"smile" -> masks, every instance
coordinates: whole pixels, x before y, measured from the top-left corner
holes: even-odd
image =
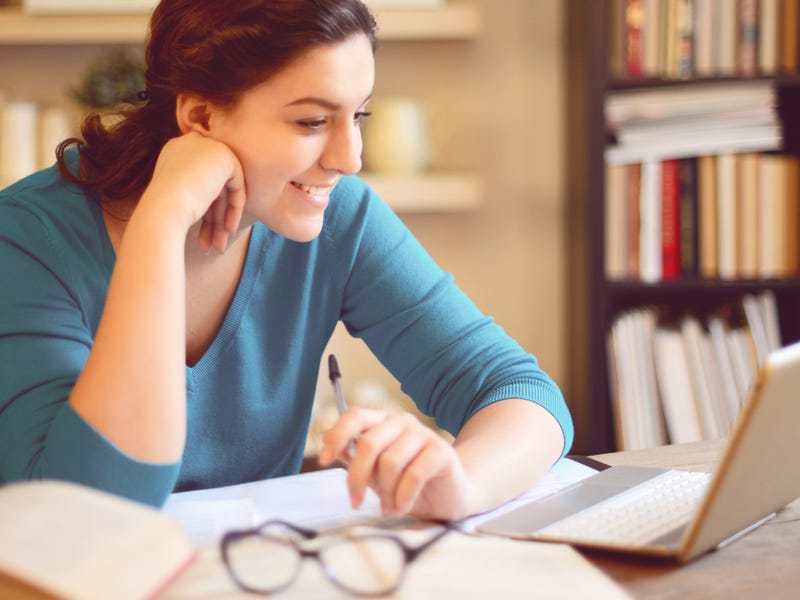
[[[334,187],[336,183],[330,185],[320,186],[309,185],[296,182],[292,182],[292,185],[304,192],[313,196],[328,196]]]

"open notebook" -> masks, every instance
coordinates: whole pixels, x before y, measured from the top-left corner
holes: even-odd
[[[800,400],[800,342],[776,351],[769,356],[743,407],[714,473],[708,474],[653,468],[614,466],[559,492],[488,520],[477,527],[480,531],[518,538],[570,543],[576,546],[620,552],[661,556],[687,561],[738,537],[757,526],[800,495]],[[666,494],[666,504],[659,504]]]

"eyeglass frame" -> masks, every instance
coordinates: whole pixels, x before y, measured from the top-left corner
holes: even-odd
[[[354,540],[374,539],[378,538],[391,541],[401,549],[404,560],[401,573],[394,585],[374,592],[366,592],[350,588],[339,580],[320,556],[324,547],[313,549],[302,548],[294,539],[288,536],[286,540],[297,553],[301,562],[306,559],[314,559],[329,582],[341,590],[352,595],[365,598],[381,596],[392,593],[398,589],[403,581],[409,565],[428,549],[447,534],[458,529],[457,523],[443,521],[437,523],[442,525],[442,529],[429,539],[417,546],[410,546],[399,537],[388,532],[369,532],[350,534],[339,538]],[[327,532],[299,526],[280,519],[270,519],[252,528],[241,530],[232,530],[225,533],[221,539],[220,546],[223,562],[230,577],[239,588],[245,592],[264,596],[279,593],[289,588],[297,580],[300,571],[299,567],[285,584],[267,590],[254,588],[241,581],[231,563],[228,549],[231,544],[241,539],[260,535],[263,530],[272,526],[281,526],[301,536],[302,540],[312,540],[335,532]]]

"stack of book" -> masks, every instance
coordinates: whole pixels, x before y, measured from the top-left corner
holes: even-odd
[[[606,102],[606,123],[618,143],[606,149],[605,232],[605,269],[607,279],[654,282],[689,277],[735,279],[795,277],[798,272],[799,177],[800,165],[796,156],[768,153],[781,148],[782,137],[773,84],[763,81],[745,81],[676,88],[659,88],[614,92]]]
[[[774,292],[767,290],[758,294],[746,294],[736,307],[728,306],[705,318],[689,314],[663,321],[657,307],[641,307],[622,314],[615,320],[608,335],[609,374],[618,448],[626,450],[725,437],[730,432],[744,400],[767,355],[781,346],[780,328]]]
[[[611,39],[609,60],[612,74],[621,78],[677,78],[731,76],[747,77],[798,71],[798,32],[800,24],[799,0],[611,0]]]

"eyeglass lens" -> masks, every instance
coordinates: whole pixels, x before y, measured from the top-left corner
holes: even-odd
[[[321,549],[319,556],[327,575],[341,587],[351,592],[362,595],[379,594],[392,590],[400,583],[405,567],[405,558],[402,548],[391,538],[375,536],[342,539],[328,545]]]
[[[255,535],[241,538],[228,545],[227,550],[229,567],[240,584],[251,591],[265,593],[281,590],[293,582],[300,569],[302,558],[295,547],[290,541],[276,537]]]
[[[316,555],[325,574],[332,582],[347,592],[359,595],[378,595],[392,591],[398,586],[402,578],[406,564],[404,551],[398,543],[389,537],[377,536],[355,536],[328,541],[318,548]],[[269,535],[256,535],[240,538],[228,544],[227,551],[229,568],[240,584],[250,591],[265,594],[279,591],[289,586],[298,575],[302,560],[301,551],[284,537]]]

